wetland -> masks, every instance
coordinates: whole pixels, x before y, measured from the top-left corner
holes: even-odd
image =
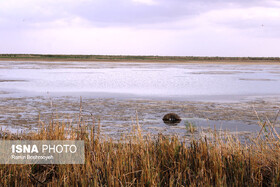
[[[239,64],[214,63],[188,63],[114,62],[71,62],[17,61],[0,61],[0,125],[3,130],[15,133],[36,130],[40,120],[47,122],[51,118],[61,121],[70,121],[76,125],[81,115],[85,123],[91,124],[101,122],[101,133],[116,139],[125,133],[130,132],[133,124],[138,123],[144,134],[154,134],[177,135],[183,137],[187,136],[186,124],[191,123],[200,129],[216,129],[227,130],[232,133],[240,133],[245,134],[258,132],[261,128],[258,124],[259,121],[268,121],[274,124],[277,131],[279,131],[280,83],[280,64]],[[173,126],[163,124],[162,117],[169,112],[177,113],[182,118],[181,122]]]

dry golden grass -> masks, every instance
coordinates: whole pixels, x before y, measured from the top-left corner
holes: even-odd
[[[263,130],[259,136],[251,140],[250,143],[242,143],[236,138],[232,136],[228,136],[221,138],[214,135],[214,139],[200,138],[187,143],[180,141],[176,137],[170,138],[159,135],[155,138],[143,137],[139,126],[135,126],[133,133],[117,142],[110,140],[105,140],[100,134],[100,123],[96,128],[94,124],[89,127],[82,122],[78,128],[71,127],[71,124],[58,122],[54,122],[48,125],[40,122],[42,126],[40,131],[22,135],[2,134],[2,139],[8,140],[15,139],[50,140],[61,140],[68,139],[85,141],[85,165],[0,165],[0,186],[111,186],[246,186],[280,186],[280,144],[279,137],[272,125],[264,127],[272,130],[266,134]]]

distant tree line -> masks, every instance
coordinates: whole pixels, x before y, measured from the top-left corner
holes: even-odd
[[[85,60],[146,60],[167,61],[269,61],[280,62],[280,58],[278,57],[221,57],[197,56],[136,56],[114,55],[69,55],[41,54],[0,54],[0,59],[39,59],[50,59],[48,60],[54,59],[52,60],[59,59],[63,59],[68,60],[66,59]]]

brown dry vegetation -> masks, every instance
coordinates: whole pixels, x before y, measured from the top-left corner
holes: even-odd
[[[159,135],[155,138],[143,137],[139,126],[135,125],[132,132],[118,142],[106,139],[100,135],[100,123],[96,128],[94,123],[90,127],[81,122],[76,128],[69,124],[54,121],[47,125],[40,121],[41,129],[37,132],[17,135],[1,132],[1,140],[21,139],[44,140],[61,140],[68,139],[85,141],[85,165],[0,165],[0,186],[105,186],[243,186],[247,185],[252,186],[280,186],[280,145],[279,136],[275,131],[272,124],[268,123],[262,123],[265,130],[260,133],[258,137],[252,138],[250,142],[246,143],[239,142],[238,138],[232,136],[220,137],[214,133],[214,138],[210,140],[205,137],[198,139],[194,139],[190,142],[184,142],[180,141],[175,137],[169,138]]]

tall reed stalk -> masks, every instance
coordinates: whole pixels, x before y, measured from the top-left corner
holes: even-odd
[[[205,137],[194,139],[190,142],[182,142],[176,136],[169,138],[159,134],[156,138],[143,137],[139,125],[134,126],[135,131],[122,138],[117,142],[110,140],[105,140],[100,131],[101,126],[99,121],[97,126],[93,124],[89,126],[82,122],[76,127],[70,122],[57,122],[54,120],[50,120],[50,124],[46,124],[40,121],[41,129],[37,132],[14,135],[7,133],[0,132],[3,140],[84,140],[85,144],[85,163],[82,165],[0,165],[0,186],[111,186],[247,186],[280,186],[280,144],[279,137],[272,124],[266,123],[259,124],[268,127],[272,131],[268,133],[261,131],[259,135],[248,142],[241,143],[237,137],[227,135],[222,138],[213,133],[215,138],[210,140]]]

